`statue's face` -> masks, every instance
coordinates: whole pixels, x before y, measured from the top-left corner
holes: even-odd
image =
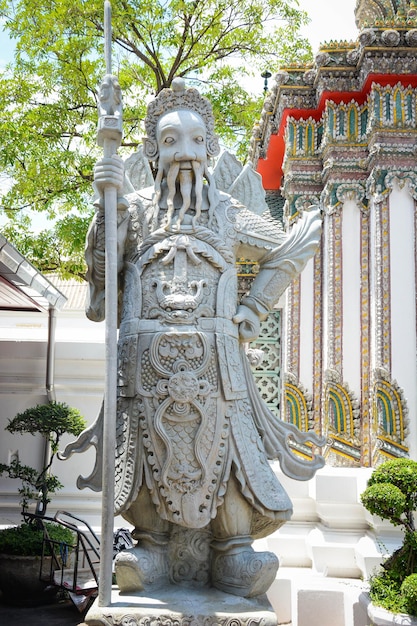
[[[162,116],[159,121],[157,127],[157,139],[159,155],[159,165],[166,173],[169,169],[169,166],[174,162],[180,163],[180,169],[191,169],[191,161],[197,161],[204,165],[207,161],[206,136],[206,128],[203,119],[195,112],[188,110],[179,110],[170,112]]]

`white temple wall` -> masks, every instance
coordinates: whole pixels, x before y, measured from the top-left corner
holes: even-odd
[[[323,330],[322,339],[322,356],[323,362],[322,366],[324,372],[329,368],[329,339],[330,335],[329,330],[329,317],[330,313],[329,308],[329,282],[328,278],[329,274],[329,223],[326,216],[323,223],[323,258],[322,262],[323,266],[322,285],[322,326]]]
[[[417,345],[416,336],[416,286],[415,265],[416,261],[415,232],[415,203],[406,186],[400,189],[395,184],[389,198],[390,213],[390,255],[391,259],[390,274],[391,304],[391,340],[392,376],[403,390],[407,402],[410,434],[407,442],[410,448],[410,454],[411,458],[417,458],[417,372],[416,349]]]
[[[13,435],[4,430],[10,420],[18,413],[33,405],[46,402],[45,379],[46,344],[38,342],[25,342],[1,341],[0,346],[0,423],[2,427],[0,438],[0,462],[9,463],[13,457],[19,458],[22,463],[36,466],[42,457],[42,437]],[[17,486],[16,481],[0,478],[0,483],[6,494],[15,494]],[[5,504],[2,499],[0,504]]]
[[[361,301],[360,294],[361,250],[360,211],[355,201],[348,200],[343,205],[342,214],[343,218],[342,225],[342,256],[343,304],[343,364],[342,379],[348,384],[350,389],[355,392],[356,396],[360,398],[361,388],[360,363],[361,359]]]
[[[300,296],[301,305],[300,310],[300,326],[303,330],[302,335],[302,341],[300,341],[300,353],[299,378],[303,386],[310,390],[313,388],[313,332],[314,316],[312,312],[314,309],[313,291],[314,283],[314,261],[311,259],[307,264],[301,275]]]
[[[43,440],[41,436],[11,434],[4,430],[9,420],[19,413],[30,407],[48,402],[45,383],[46,375],[46,356],[48,325],[48,315],[40,313],[15,313],[0,313],[0,463],[9,463],[11,454],[17,452],[22,463],[35,467],[41,467],[43,455]],[[57,401],[66,403],[78,409],[89,424],[93,422],[101,406],[104,387],[104,324],[89,322],[81,312],[64,312],[57,314],[54,387]],[[92,513],[97,522],[100,517],[100,494],[79,491],[76,487],[76,479],[79,474],[89,475],[94,463],[94,454],[92,449],[85,454],[77,455],[65,462],[54,460],[53,471],[65,487],[53,499],[48,512],[53,513],[58,509],[64,509],[74,513]],[[20,517],[19,497],[17,493],[18,484],[16,480],[0,477],[0,525],[19,522]],[[62,438],[62,447],[75,436],[67,435]]]
[[[409,434],[406,442],[411,458],[417,458],[417,391],[416,387],[417,373],[416,350],[417,343],[416,328],[416,255],[415,204],[406,183],[401,189],[394,180],[392,187],[383,197],[372,197],[370,204],[370,233],[371,325],[371,369],[383,368],[403,393],[408,411],[408,422]]]

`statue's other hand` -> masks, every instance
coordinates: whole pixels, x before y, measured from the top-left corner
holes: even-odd
[[[241,342],[249,342],[255,340],[259,336],[260,328],[260,320],[258,314],[250,309],[247,305],[240,304],[236,314],[233,318],[233,322],[239,326],[239,338]]]
[[[119,190],[123,189],[124,179],[124,161],[116,154],[111,157],[104,158],[97,162],[94,171],[94,183],[100,193],[103,193],[106,186],[112,186]]]

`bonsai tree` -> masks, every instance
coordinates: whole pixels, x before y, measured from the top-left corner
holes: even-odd
[[[367,488],[361,496],[362,505],[371,513],[389,521],[395,526],[400,526],[404,532],[403,544],[383,563],[381,571],[370,578],[370,596],[373,603],[395,613],[408,613],[412,615],[417,615],[417,534],[415,529],[414,514],[417,508],[417,461],[401,458],[388,461],[382,464],[374,470],[368,482]]]
[[[41,470],[24,465],[17,459],[12,460],[10,464],[0,464],[0,475],[5,474],[10,478],[20,479],[22,484],[18,491],[21,497],[22,512],[25,513],[31,500],[38,501],[37,514],[45,515],[47,505],[50,501],[50,494],[54,493],[63,486],[57,477],[50,472],[53,461],[59,449],[59,443],[62,436],[66,433],[78,436],[86,426],[86,422],[77,409],[70,407],[64,403],[53,402],[48,404],[38,405],[18,414],[11,420],[6,428],[9,432],[22,434],[29,433],[33,435],[39,433],[45,437],[49,448],[49,456]]]
[[[62,487],[61,481],[50,471],[54,459],[58,451],[60,439],[65,432],[77,436],[85,427],[85,421],[79,411],[64,404],[55,402],[45,405],[39,405],[28,409],[11,420],[6,428],[9,432],[35,435],[39,433],[45,437],[48,451],[42,469],[37,469],[23,464],[16,458],[8,464],[0,464],[0,475],[6,475],[21,481],[18,491],[21,497],[23,521],[21,525],[0,530],[0,591],[3,601],[13,605],[24,606],[33,606],[54,600],[58,590],[50,584],[50,572],[48,562],[43,563],[43,557],[52,555],[51,542],[44,543],[45,532],[53,544],[64,545],[70,548],[74,543],[74,534],[70,529],[56,523],[44,519],[50,496]],[[37,502],[37,517],[28,516],[28,507],[31,501]]]
[[[19,460],[15,459],[8,464],[0,464],[0,475],[6,475],[10,478],[15,478],[21,480],[21,485],[18,489],[24,522],[19,526],[4,529],[0,531],[0,553],[4,554],[26,556],[39,556],[42,552],[43,534],[42,525],[30,520],[26,516],[31,501],[37,501],[37,513],[41,516],[45,515],[47,505],[50,501],[50,495],[62,488],[62,484],[57,477],[50,472],[53,461],[58,451],[61,437],[66,433],[72,434],[76,436],[85,428],[86,422],[77,409],[70,407],[63,403],[54,402],[49,404],[35,406],[20,413],[11,420],[6,428],[9,432],[23,434],[28,433],[34,435],[39,433],[45,437],[49,448],[49,454],[43,467],[39,470],[23,464]],[[70,543],[73,535],[69,530],[52,523],[46,524],[51,539]]]

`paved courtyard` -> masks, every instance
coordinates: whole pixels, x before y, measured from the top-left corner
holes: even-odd
[[[72,603],[68,602],[29,608],[25,607],[24,608],[8,606],[0,602],[0,624],[6,626],[78,626],[83,624],[83,616],[75,607]]]

